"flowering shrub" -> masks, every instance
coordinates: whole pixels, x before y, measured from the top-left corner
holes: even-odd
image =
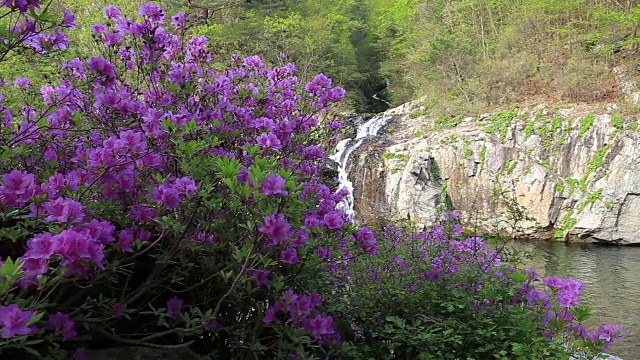
[[[259,57],[233,58],[227,70],[217,70],[208,66],[212,56],[205,37],[183,39],[184,13],[169,17],[156,5],[144,4],[140,9],[141,22],[126,18],[112,5],[104,10],[105,23],[93,25],[94,37],[105,46],[104,54],[84,60],[74,58],[62,64],[63,79],[57,84],[33,90],[23,78],[5,90],[40,96],[40,100],[14,109],[3,106],[0,127],[0,192],[3,292],[0,320],[3,331],[2,350],[17,348],[45,351],[124,344],[154,347],[204,345],[226,358],[274,358],[298,351],[329,353],[340,340],[318,292],[332,279],[331,266],[346,253],[360,251],[344,215],[333,210],[344,194],[335,194],[316,177],[325,158],[323,150],[310,142],[324,131],[316,115],[343,98],[344,92],[322,74],[306,85],[299,85],[292,63],[269,70]],[[302,340],[307,344],[299,350],[292,346]],[[314,350],[314,344],[324,344],[323,350]]]
[[[441,223],[424,232],[410,233],[392,225],[385,226],[380,236],[385,240],[378,243],[378,256],[350,260],[351,277],[349,291],[339,292],[331,309],[350,329],[344,337],[350,341],[342,358],[359,359],[385,358],[406,359],[566,359],[575,354],[587,355],[587,359],[607,348],[622,335],[619,326],[605,325],[594,331],[588,331],[583,324],[588,317],[588,309],[578,307],[579,297],[584,285],[577,280],[552,277],[541,278],[534,270],[520,271],[503,262],[499,253],[490,249],[482,239],[475,237],[463,237],[458,212],[448,212]]]
[[[72,58],[61,65],[62,81],[33,90],[28,79],[18,79],[3,89],[36,100],[14,107],[0,104],[0,319],[2,356],[32,356],[64,357],[67,350],[135,345],[156,348],[188,347],[221,359],[349,358],[354,347],[373,354],[414,354],[401,342],[391,342],[375,333],[387,321],[413,321],[413,311],[424,309],[423,297],[459,296],[428,317],[416,317],[433,337],[411,346],[427,346],[445,328],[460,346],[479,347],[478,354],[490,354],[493,349],[460,338],[475,328],[427,327],[432,318],[456,323],[474,314],[488,314],[489,323],[503,325],[524,319],[517,335],[558,338],[557,318],[572,323],[570,336],[586,335],[590,343],[609,343],[617,333],[615,328],[603,329],[595,336],[571,321],[561,309],[538,305],[546,299],[523,278],[520,285],[502,269],[498,256],[484,249],[481,240],[450,241],[444,227],[409,236],[387,231],[380,239],[371,229],[355,227],[335,205],[347,194],[332,191],[318,176],[326,158],[322,146],[313,144],[341,125],[335,121],[322,126],[317,115],[342,99],[345,93],[322,74],[307,84],[299,84],[292,63],[269,69],[259,57],[233,58],[226,69],[213,69],[206,37],[185,38],[185,14],[168,15],[155,4],[141,5],[140,20],[128,19],[113,5],[104,9],[104,23],[91,27],[96,41],[104,46],[104,53],[85,59]],[[554,283],[559,306],[574,307],[576,299],[576,284]],[[396,300],[407,306],[405,313],[383,313],[398,307],[374,308]],[[21,11],[22,2],[4,2],[2,6]],[[387,258],[389,249],[397,250],[399,258]],[[381,315],[359,318],[375,310]],[[409,244],[423,244],[412,253]],[[66,25],[73,16],[65,13]]]
[[[62,29],[75,27],[75,16],[71,11],[64,9],[62,19],[53,18],[48,11],[48,5],[42,6],[39,0],[1,0],[0,5],[0,18],[6,26],[0,26],[3,31],[0,46],[0,61],[4,60],[10,52],[20,48],[26,48],[38,54],[44,54],[59,50],[67,49],[67,38]],[[28,86],[28,79],[16,79],[16,86]]]

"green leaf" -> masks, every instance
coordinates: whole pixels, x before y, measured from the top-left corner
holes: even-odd
[[[515,273],[510,273],[509,272],[508,277],[518,283],[520,283],[526,281],[526,275],[522,272],[517,272]]]
[[[580,307],[576,307],[571,310],[573,316],[576,322],[581,323],[582,323],[591,317],[591,309],[587,308]]]
[[[72,124],[80,128],[82,128],[83,122],[83,118],[81,112],[77,111],[79,112],[75,112],[72,118]]]
[[[12,257],[8,257],[5,261],[2,266],[2,269],[0,269],[0,275],[9,277],[13,277],[17,275],[21,269],[22,263],[20,262],[20,258],[16,259],[15,261],[10,258]]]
[[[189,123],[184,126],[184,130],[188,133],[192,133],[196,130],[197,126],[195,119],[192,119]]]
[[[36,350],[30,347],[26,346],[22,346],[22,349],[31,354],[37,357],[38,358],[43,358],[43,356]]]
[[[38,313],[30,319],[26,325],[27,327],[32,325],[38,322],[43,318],[44,314],[44,313],[40,312],[42,313]]]

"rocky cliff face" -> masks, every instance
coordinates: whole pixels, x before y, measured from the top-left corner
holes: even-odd
[[[391,220],[409,219],[419,224],[429,224],[434,220],[439,205],[448,202],[462,213],[468,223],[485,231],[510,235],[517,231],[519,236],[607,242],[619,244],[640,243],[640,135],[637,118],[605,114],[598,115],[572,108],[515,110],[484,115],[478,118],[447,118],[433,119],[423,116],[419,103],[410,103],[386,112],[393,115],[383,134],[366,142],[352,156],[349,168],[349,177],[354,184],[355,206],[358,222],[374,225],[381,214]]]

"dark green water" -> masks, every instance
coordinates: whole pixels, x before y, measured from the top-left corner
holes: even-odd
[[[621,357],[625,360],[640,360],[640,247],[629,247],[607,246],[588,244],[567,244],[556,242],[539,242],[537,243],[527,243],[525,247],[538,249],[538,256],[535,262],[538,269],[545,274],[559,276],[576,278],[584,282],[587,287],[581,300],[593,309],[592,326],[604,323],[613,323],[621,325],[625,332],[625,339],[607,352]]]

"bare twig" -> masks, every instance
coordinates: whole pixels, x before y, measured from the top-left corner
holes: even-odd
[[[249,249],[249,253],[246,258],[240,271],[234,280],[226,293],[221,297],[216,306],[212,316],[216,318],[219,312],[223,302],[227,297],[229,297],[232,292],[235,288],[239,280],[242,275],[246,270],[253,251],[254,242]]]
[[[191,340],[187,342],[179,344],[169,345],[164,345],[156,344],[138,340],[125,339],[99,328],[95,329],[100,333],[109,338],[116,341],[121,343],[140,346],[158,349],[173,349],[184,348],[188,347],[193,344],[196,340]]]

